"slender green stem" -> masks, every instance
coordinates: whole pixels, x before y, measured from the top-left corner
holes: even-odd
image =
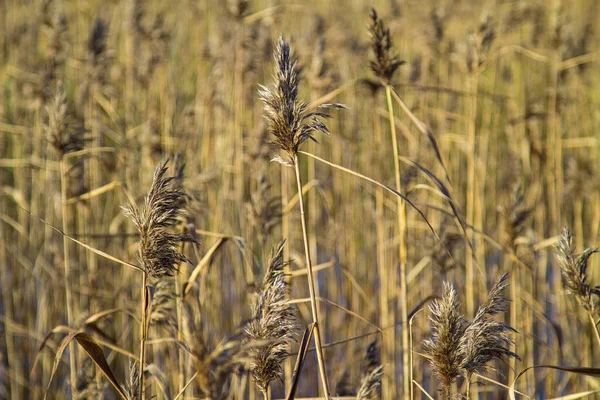
[[[71,288],[71,274],[69,249],[67,236],[68,232],[67,184],[66,180],[67,174],[67,169],[64,157],[61,157],[60,162],[61,198],[62,210],[63,247],[64,265],[64,279],[66,299],[67,321],[69,327],[73,328],[73,304]],[[76,375],[77,371],[76,360],[76,349],[75,345],[72,341],[69,345],[70,379],[70,383],[72,390],[72,397],[75,398],[77,394],[76,383]]]
[[[399,230],[399,251],[400,273],[400,292],[402,335],[403,371],[403,387],[405,396],[412,397],[412,386],[409,372],[410,366],[409,349],[408,304],[406,262],[407,264],[406,231],[406,212],[404,203],[401,198],[397,198],[397,218]],[[394,111],[392,101],[391,88],[388,84],[386,87],[386,95],[389,117],[393,151],[395,179],[396,190],[401,194],[401,173],[397,139],[394,116]],[[395,273],[390,278],[391,288],[395,289]],[[395,358],[395,339],[393,334],[390,335],[394,343],[391,349]],[[391,310],[391,323],[395,324],[395,319]]]
[[[302,185],[298,163],[298,158],[296,154],[294,157],[294,163],[299,200],[303,238],[306,262],[308,281],[309,279],[309,289],[311,304],[311,309],[315,331],[315,341],[316,351],[323,391],[326,398],[329,398],[329,391],[325,365],[323,357],[322,348],[316,303],[315,288],[312,264],[310,256],[309,245],[305,217],[304,204],[302,190]]]

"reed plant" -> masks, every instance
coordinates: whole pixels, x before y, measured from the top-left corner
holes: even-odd
[[[307,0],[301,4],[263,0],[181,2],[139,1],[114,2],[45,0],[0,3],[0,398],[248,399],[353,398],[592,398],[600,392],[593,381],[598,374],[598,259],[593,256],[600,242],[600,185],[598,52],[600,33],[596,28],[600,4],[592,0],[507,2],[375,1],[370,5]],[[350,107],[332,118],[343,103]]]

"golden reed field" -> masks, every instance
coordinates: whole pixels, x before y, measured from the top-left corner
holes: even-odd
[[[178,0],[0,0],[0,399],[248,399],[600,399],[600,257],[594,255],[600,245],[600,5],[596,0]]]

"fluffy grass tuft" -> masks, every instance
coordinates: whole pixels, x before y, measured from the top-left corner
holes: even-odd
[[[256,384],[263,393],[267,393],[270,383],[277,379],[281,379],[283,372],[283,362],[288,356],[289,345],[295,341],[297,334],[297,324],[293,308],[286,300],[288,289],[284,277],[284,267],[283,252],[285,241],[281,241],[272,252],[261,290],[252,305],[253,318],[246,326],[245,331],[250,339],[268,341],[265,346],[254,349],[251,353],[252,360],[251,365],[251,370]]]
[[[134,205],[123,207],[126,215],[130,217],[136,226],[140,234],[139,258],[142,263],[144,269],[150,276],[155,278],[173,275],[179,263],[188,261],[186,257],[179,252],[179,243],[194,240],[188,233],[174,233],[173,228],[178,224],[178,218],[183,214],[186,201],[185,193],[174,184],[179,181],[173,177],[166,176],[168,169],[168,160],[157,166],[151,187],[145,199],[144,207],[140,210]]]

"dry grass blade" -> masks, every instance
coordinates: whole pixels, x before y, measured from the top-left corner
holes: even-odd
[[[342,306],[328,299],[321,297],[316,297],[316,300],[330,305],[342,311],[347,314],[360,320],[368,324],[376,329],[380,332],[383,330],[377,326],[377,325],[371,322],[357,313]],[[288,304],[307,303],[312,300],[309,298],[298,298],[296,299],[288,300],[287,302]]]
[[[219,237],[215,243],[198,263],[190,275],[187,281],[183,286],[183,296],[188,294],[192,287],[194,282],[202,271],[211,260],[214,255],[221,245],[227,241],[228,237]]]
[[[386,185],[364,175],[349,169],[328,161],[321,158],[313,154],[303,151],[299,151],[300,154],[304,154],[321,162],[335,168],[352,175],[360,178],[383,188],[393,194],[399,197],[412,207],[419,215],[424,221],[427,225],[429,229],[434,235],[438,240],[441,240],[438,234],[424,214],[409,198],[395,190]]]
[[[582,398],[588,398],[592,395],[600,393],[600,390],[591,390],[589,391],[581,392],[568,395],[564,396],[556,397],[548,400],[576,400]]]
[[[121,396],[124,400],[128,399],[127,395],[117,381],[104,356],[103,351],[92,337],[86,333],[77,331],[71,333],[64,338],[59,347],[53,364],[52,371],[44,397],[44,400],[46,398],[53,378],[57,370],[63,353],[67,346],[74,340],[79,344],[97,366]]]
[[[292,383],[285,400],[294,400],[296,391],[298,387],[300,374],[307,354],[312,337],[314,329],[314,323],[310,323],[306,328],[301,340],[295,365],[292,377]]]
[[[450,192],[446,186],[431,172],[416,162],[404,157],[399,157],[400,160],[422,171],[426,176],[441,192],[444,198],[448,203],[452,209],[453,217],[454,218],[462,236],[469,247],[473,250],[472,244],[470,240],[468,240],[464,222],[459,212],[459,209],[452,197]],[[482,268],[474,259],[481,275],[484,275]],[[450,256],[452,258],[451,253]]]
[[[451,185],[451,181],[445,164],[442,157],[436,138],[428,127],[414,115],[394,90],[392,90],[392,94],[395,99],[402,109],[409,117],[421,132],[426,135],[435,153],[436,159],[444,171],[446,180],[448,181],[449,185]]]
[[[435,400],[434,399],[417,381],[413,380],[413,382],[426,397],[431,400]]]
[[[66,234],[60,229],[55,227],[43,219],[33,214],[29,211],[17,205],[21,209],[27,213],[34,218],[40,221],[53,230],[59,233],[70,240],[86,249],[109,260],[113,261],[119,264],[133,268],[140,271],[143,271],[143,269],[136,265],[119,259],[109,254],[95,248],[89,245],[78,240],[71,236]]]
[[[163,396],[167,399],[171,399],[169,386],[168,381],[165,375],[161,370],[158,365],[154,364],[150,364],[145,366],[145,372],[149,372],[156,382]]]
[[[114,309],[105,310],[88,317],[84,322],[84,324],[93,324],[97,322],[101,319],[107,316],[115,313],[122,312],[128,315],[134,319],[136,319],[136,317],[134,313],[129,310],[120,308],[112,308]]]
[[[511,400],[516,400],[515,391],[516,384],[519,378],[529,371],[533,369],[550,369],[582,375],[600,378],[600,368],[580,367],[561,366],[551,365],[534,365],[526,368],[519,373],[511,384],[509,388],[509,396]]]

